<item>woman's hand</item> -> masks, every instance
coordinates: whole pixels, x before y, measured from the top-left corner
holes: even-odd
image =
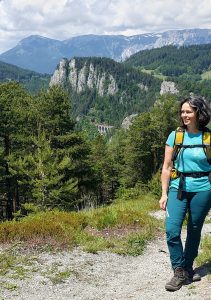
[[[161,196],[161,197],[159,201],[159,204],[161,209],[166,210],[167,196],[168,195],[165,195]]]

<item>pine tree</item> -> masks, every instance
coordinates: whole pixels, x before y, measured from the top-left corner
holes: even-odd
[[[50,142],[46,137],[45,132],[40,132],[37,137],[33,137],[32,141],[35,147],[35,151],[26,155],[22,158],[20,156],[18,160],[12,160],[14,164],[10,164],[11,172],[14,174],[18,174],[19,180],[19,184],[25,187],[25,197],[29,200],[27,201],[33,200],[34,203],[42,208],[50,208],[57,207],[69,209],[73,206],[78,191],[77,184],[77,179],[70,178],[65,180],[65,170],[70,167],[72,163],[69,157],[58,155],[56,151],[51,148]]]
[[[69,99],[66,93],[59,87],[55,86],[47,91],[40,93],[35,100],[38,113],[35,124],[36,130],[34,134],[34,144],[35,150],[33,155],[34,163],[34,170],[38,171],[40,179],[35,182],[31,182],[32,193],[32,197],[38,199],[38,191],[41,192],[45,205],[53,207],[58,206],[66,209],[77,207],[78,200],[80,202],[81,193],[87,183],[85,178],[89,172],[89,165],[87,161],[87,157],[89,153],[89,147],[85,142],[81,134],[74,130],[75,122],[71,116],[71,108]]]
[[[81,196],[84,191],[84,187],[88,186],[91,179],[89,175],[91,168],[88,161],[89,147],[85,142],[82,135],[74,130],[75,122],[71,116],[71,108],[69,99],[66,94],[61,88],[55,87],[34,97],[29,96],[21,86],[15,83],[5,84],[0,86],[0,104],[1,108],[0,117],[1,122],[0,147],[1,172],[0,176],[1,190],[1,199],[7,203],[6,212],[3,214],[8,218],[12,218],[12,213],[19,208],[19,204],[26,202],[33,202],[43,207],[58,207],[66,209],[76,208]]]
[[[15,175],[10,172],[10,167],[11,153],[20,153],[23,148],[23,144],[22,131],[26,131],[24,127],[25,126],[24,122],[27,115],[28,105],[30,101],[30,97],[24,89],[20,85],[16,83],[10,82],[11,83],[1,84],[0,87],[0,127],[1,159],[1,172],[0,176],[1,190],[1,196],[2,204],[5,209],[3,213],[7,219],[12,219],[12,214],[19,206],[20,199],[19,198],[19,188],[18,179]]]
[[[138,182],[147,183],[158,170],[162,166],[165,143],[170,131],[176,128],[177,120],[177,104],[176,97],[171,95],[165,95],[158,99],[151,111],[140,114],[134,121],[128,132],[127,143],[124,150],[124,155],[125,167],[122,171],[121,176],[121,182],[128,187],[133,187]]]

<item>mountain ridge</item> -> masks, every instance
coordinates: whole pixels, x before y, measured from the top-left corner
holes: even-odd
[[[20,67],[42,73],[47,73],[52,74],[60,60],[64,57],[70,59],[76,56],[84,57],[91,56],[112,58],[117,61],[123,61],[133,54],[146,49],[159,48],[166,45],[175,45],[180,46],[185,45],[206,44],[211,43],[211,29],[184,29],[182,30],[171,30],[160,33],[148,33],[130,36],[118,35],[97,35],[91,34],[78,36],[69,38],[62,41],[41,36],[33,35],[23,39],[13,48],[1,54],[0,55],[0,60],[4,62],[16,65]]]

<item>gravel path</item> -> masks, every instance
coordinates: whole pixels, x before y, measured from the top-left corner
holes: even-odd
[[[52,254],[46,253],[40,254],[34,266],[34,272],[29,279],[19,280],[11,279],[10,283],[17,284],[18,288],[11,290],[0,288],[0,300],[14,300],[18,299],[23,300],[49,300],[53,299],[60,300],[142,300],[169,300],[173,299],[184,300],[211,300],[211,283],[206,275],[208,274],[208,270],[204,268],[199,269],[203,279],[199,282],[184,286],[178,291],[173,293],[165,291],[164,287],[167,280],[172,276],[167,249],[164,236],[163,236],[149,243],[143,255],[136,257],[126,256],[122,256],[105,252],[101,252],[97,254],[86,253],[76,249],[72,252],[65,252],[58,254]],[[55,280],[59,280],[55,276],[56,271],[70,272],[67,278],[59,283],[55,283]],[[205,224],[203,230],[203,234],[211,234],[211,224]],[[162,217],[162,212],[159,212],[157,217]],[[54,279],[53,276],[52,270],[54,270]]]

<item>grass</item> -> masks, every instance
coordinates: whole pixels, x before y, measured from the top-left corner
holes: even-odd
[[[155,69],[156,70],[152,70],[141,68],[141,70],[140,68],[141,72],[152,75],[153,76],[156,78],[163,80],[166,80],[167,76],[166,76],[159,72]]]
[[[211,237],[207,235],[202,239],[201,244],[201,252],[197,258],[196,261],[198,266],[200,266],[205,265],[208,270],[210,274],[209,277],[210,281],[211,279]]]
[[[42,272],[42,275],[49,279],[52,283],[54,285],[59,284],[65,282],[65,280],[71,276],[73,272],[71,269],[67,268],[64,270],[59,270],[59,266],[56,264],[55,264],[50,267],[44,272]]]
[[[211,70],[209,71],[207,71],[201,74],[202,81],[203,80],[207,80],[211,79]]]
[[[8,290],[13,291],[18,289],[19,288],[17,284],[8,282],[4,282],[6,283],[3,283],[3,287]]]
[[[211,223],[211,213],[210,213],[205,220],[206,225],[207,224]]]
[[[29,255],[22,255],[22,253],[20,253],[20,248],[22,247],[20,244],[18,245],[13,244],[4,251],[3,250],[0,254],[0,276],[5,276],[6,274],[9,278],[14,279],[24,279],[28,277],[28,271],[37,259],[37,258],[38,257],[27,254]]]

